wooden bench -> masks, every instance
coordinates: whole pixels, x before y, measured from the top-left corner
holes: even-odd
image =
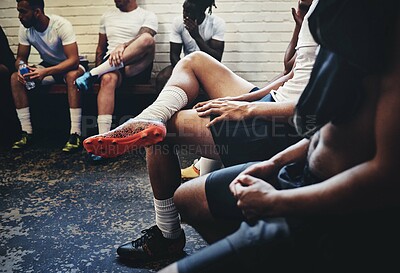
[[[119,93],[125,94],[140,95],[159,95],[156,91],[154,81],[151,81],[151,82],[147,84],[143,84],[123,85],[117,89],[118,94]],[[66,94],[67,92],[67,88],[65,84],[55,84],[51,85],[38,87],[41,88],[46,89],[46,93],[51,94]],[[99,90],[99,84],[94,84],[92,88],[92,89],[86,92],[93,94],[97,94]]]

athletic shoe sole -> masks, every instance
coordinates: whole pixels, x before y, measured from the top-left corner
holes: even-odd
[[[166,135],[166,128],[164,127],[154,125],[150,125],[149,127],[139,132],[127,137],[121,138],[116,138],[100,136],[96,136],[86,139],[83,143],[84,148],[90,153],[106,158],[113,158],[124,154],[130,151],[149,146],[156,144],[162,141]]]

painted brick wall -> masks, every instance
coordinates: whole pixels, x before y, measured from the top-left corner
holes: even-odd
[[[227,27],[225,50],[222,61],[227,66],[241,76],[257,85],[262,86],[283,69],[282,60],[294,26],[290,8],[297,5],[297,0],[278,0],[258,1],[246,0],[242,1],[226,0],[216,0],[217,8],[213,8],[213,13],[225,19]],[[115,8],[114,2],[110,0],[47,0],[45,10],[49,14],[58,14],[70,20],[76,32],[80,55],[86,56],[90,62],[94,62],[94,54],[98,37],[98,27],[101,14],[110,9]],[[159,21],[159,31],[156,37],[157,41],[155,63],[153,71],[155,74],[169,63],[169,35],[170,23],[174,17],[181,14],[183,0],[138,0],[139,5],[156,13]],[[0,24],[8,36],[13,52],[16,53],[18,41],[17,35],[19,23],[15,0],[0,0]],[[37,62],[39,58],[36,52],[32,52],[30,62]]]

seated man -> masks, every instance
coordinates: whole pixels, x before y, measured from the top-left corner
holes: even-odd
[[[0,135],[0,151],[6,148],[10,148],[11,144],[15,140],[15,136],[18,132],[17,126],[18,122],[15,112],[15,108],[12,101],[12,97],[10,87],[10,77],[12,73],[16,71],[15,64],[15,59],[14,55],[9,46],[9,43],[6,35],[4,32],[2,27],[0,25],[0,52],[2,52],[0,55],[0,81],[2,84],[2,90],[0,93],[0,114],[4,128],[7,128],[7,131],[3,131]]]
[[[96,67],[81,77],[77,79],[76,84],[79,90],[84,91],[89,88],[93,80],[100,79],[100,87],[97,99],[98,117],[97,119],[99,134],[103,134],[111,129],[112,121],[112,115],[114,111],[115,101],[115,90],[125,81],[131,83],[148,83],[150,79],[152,70],[155,51],[155,43],[154,36],[156,35],[158,24],[157,18],[155,14],[139,7],[136,0],[131,0],[127,1],[115,1],[117,9],[107,12],[101,17],[99,37],[96,53]],[[101,157],[92,154],[90,158],[95,161],[101,160]]]
[[[215,15],[212,15],[212,6],[215,6],[215,0],[185,0],[183,4],[183,16],[178,16],[174,18],[170,35],[170,58],[171,64],[160,71],[156,79],[156,90],[160,92],[170,77],[173,69],[180,59],[182,48],[185,56],[196,51],[202,51],[209,54],[217,60],[221,61],[224,49],[225,20]],[[208,14],[205,12],[208,8]]]
[[[160,92],[170,77],[172,73],[173,68],[180,59],[182,48],[185,56],[193,52],[200,50],[209,54],[219,61],[221,61],[224,49],[225,21],[221,18],[212,14],[212,6],[215,6],[215,0],[186,0],[183,4],[183,16],[178,16],[174,18],[170,35],[170,58],[171,64],[160,71],[156,78],[156,90]],[[219,169],[221,165],[220,161],[206,158],[200,158],[196,164],[197,168],[193,165],[181,170],[182,180],[197,177],[200,173],[199,166],[202,165],[202,173],[207,173],[213,170]],[[205,12],[208,8],[208,14]]]
[[[71,23],[62,17],[55,15],[45,15],[44,10],[44,4],[43,0],[17,0],[17,8],[21,25],[19,31],[19,42],[17,56],[15,65],[17,68],[21,60],[27,63],[32,45],[38,51],[43,61],[38,68],[29,67],[30,72],[22,76],[19,71],[12,74],[11,79],[11,88],[18,117],[21,124],[22,130],[21,138],[15,142],[12,148],[18,150],[26,147],[31,144],[33,133],[30,117],[30,112],[27,92],[25,88],[25,78],[29,78],[38,84],[42,82],[45,84],[56,82],[65,82],[67,85],[71,124],[70,129],[70,136],[62,151],[67,152],[72,152],[81,148],[81,116],[80,95],[77,91],[74,83],[75,79],[84,73],[84,67],[79,65],[78,49],[74,32]]]
[[[137,116],[108,133],[87,138],[83,143],[87,151],[101,156],[114,157],[136,148],[151,145],[147,150],[147,163],[151,185],[153,190],[156,215],[156,225],[145,231],[143,237],[123,245],[118,250],[119,257],[137,260],[149,260],[181,253],[185,243],[185,238],[180,225],[179,217],[172,198],[176,188],[181,184],[179,160],[175,152],[176,144],[196,150],[200,155],[208,158],[221,159],[225,166],[256,160],[266,159],[299,140],[293,126],[288,121],[293,116],[294,106],[307,83],[315,60],[317,45],[309,32],[307,14],[301,28],[297,48],[297,58],[292,72],[259,90],[257,87],[238,76],[208,54],[198,51],[190,54],[178,62],[169,81],[154,103]],[[179,111],[197,97],[200,84],[212,101],[199,103],[194,109]],[[168,137],[165,138],[167,130],[165,125],[168,121]],[[153,145],[163,140],[162,145]]]
[[[175,193],[174,200],[183,219],[196,227],[209,242],[224,238],[216,243],[164,269],[162,273],[213,272],[257,272],[261,267],[270,272],[383,272],[398,271],[397,253],[393,249],[400,243],[398,215],[400,206],[398,195],[400,188],[397,177],[400,160],[400,146],[397,139],[400,134],[400,98],[399,94],[400,56],[398,49],[400,45],[400,32],[399,1],[391,1],[384,4],[358,0],[328,0],[320,2],[310,19],[313,34],[321,46],[310,80],[296,107],[296,123],[298,132],[309,139],[304,139],[266,161],[235,166],[218,171],[209,175],[206,182],[202,178],[183,184]],[[240,221],[244,221],[236,232],[228,236],[227,224],[239,226]],[[337,100],[344,95],[348,100]],[[364,20],[365,14],[369,14],[368,21]],[[372,41],[366,46],[365,40]]]

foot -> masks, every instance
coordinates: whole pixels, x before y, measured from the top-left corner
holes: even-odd
[[[185,245],[186,241],[184,232],[182,231],[181,235],[176,239],[168,239],[163,236],[161,230],[155,225],[150,228],[142,231],[143,235],[139,238],[131,242],[122,245],[116,250],[121,259],[126,259],[137,262],[146,262],[153,261],[158,259],[171,258],[176,258],[181,256],[184,254],[183,249]]]
[[[90,153],[106,158],[112,158],[124,154],[128,151],[138,149],[142,147],[153,145],[163,140],[166,134],[166,127],[162,122],[150,120],[139,120],[131,119],[113,130],[106,133],[87,138],[83,143],[85,149]]]
[[[184,181],[196,178],[200,175],[200,170],[196,168],[194,164],[186,168],[182,169],[181,170],[181,177]]]
[[[81,91],[87,91],[91,88],[93,84],[97,79],[99,77],[95,76],[93,76],[89,73],[91,72],[85,72],[84,74],[76,79],[75,84],[76,85],[78,90]]]
[[[21,150],[31,145],[32,143],[33,136],[32,134],[28,134],[26,131],[22,131],[21,133],[21,137],[18,141],[14,142],[13,146],[12,147],[13,150]]]
[[[82,146],[81,140],[79,135],[75,133],[70,135],[69,139],[63,148],[62,151],[68,153],[74,152],[80,149]]]

